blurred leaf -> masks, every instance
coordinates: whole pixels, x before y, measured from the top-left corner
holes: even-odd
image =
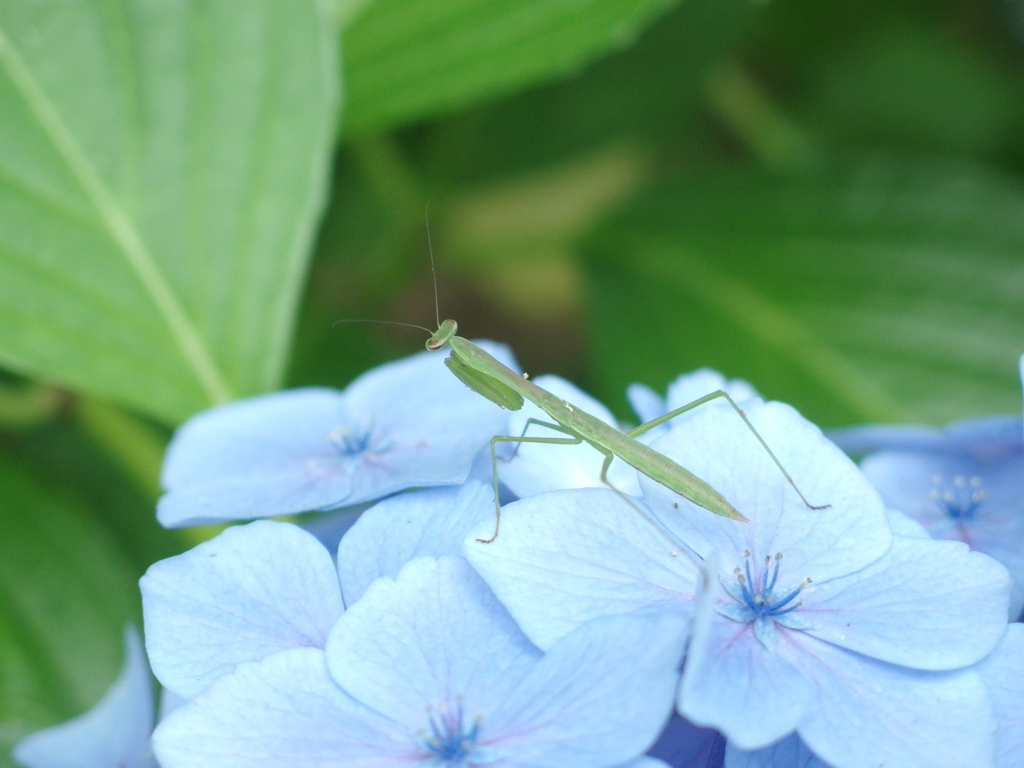
[[[478,182],[492,182],[496,176],[519,175],[615,146],[632,145],[646,153],[656,150],[663,170],[670,173],[707,151],[707,141],[697,129],[702,116],[703,84],[708,68],[755,25],[764,9],[748,0],[717,0],[713,3],[683,2],[646,29],[636,45],[592,64],[578,77],[548,84],[444,119],[430,134],[429,176]]]
[[[97,0],[0,3],[0,325],[0,360],[19,372],[54,379],[173,422],[217,401],[274,388],[281,378],[329,160],[336,106],[335,33],[325,10],[312,0],[285,4],[262,0],[215,0],[205,3],[104,3]]]
[[[847,50],[833,51],[808,69],[809,91],[802,108],[806,118],[831,143],[858,147],[884,145],[994,157],[1006,146],[1016,141],[1022,112],[1020,108],[1021,88],[1014,83],[991,52],[955,41],[939,30],[905,24],[879,28]]]
[[[1022,401],[1016,361],[1024,348],[1024,191],[1020,181],[968,163],[871,157],[812,175],[785,179],[756,171],[720,172],[656,190],[595,234],[587,245],[592,271],[591,315],[596,373],[601,396],[622,407],[624,386],[635,379],[659,387],[678,374],[705,364],[748,379],[768,397],[790,401],[818,423],[836,425],[853,421],[900,420],[936,423],[989,412],[1019,413]]]
[[[290,382],[343,385],[370,366],[423,347],[420,334],[388,326],[332,323],[343,318],[376,318],[430,325],[435,311],[423,214],[429,200],[442,313],[456,317],[467,334],[510,340],[531,370],[560,373],[576,379],[583,370],[575,252],[579,235],[606,206],[634,193],[651,166],[614,163],[591,190],[570,183],[573,169],[613,156],[648,160],[654,155],[656,173],[673,173],[682,155],[687,163],[706,145],[694,137],[703,75],[708,65],[748,28],[761,11],[748,0],[718,0],[714,3],[682,3],[648,27],[636,45],[592,64],[581,75],[486,103],[401,134],[359,136],[339,149],[330,205],[324,217],[293,356]],[[465,202],[495,208],[494,227],[464,220]]]
[[[669,7],[673,0],[398,0],[377,0],[346,29],[344,47],[348,108],[345,131],[354,134],[382,128],[447,111],[481,99],[578,70],[589,61],[614,48],[628,47],[652,19]]]
[[[43,485],[5,458],[0,456],[0,613],[0,764],[7,765],[8,752],[18,737],[29,731],[75,716],[93,705],[116,677],[122,656],[121,627],[129,620],[141,627],[136,574],[92,516],[83,507],[50,486]]]

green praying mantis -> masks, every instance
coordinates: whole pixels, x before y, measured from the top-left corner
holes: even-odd
[[[494,485],[496,522],[494,533],[489,539],[477,539],[482,543],[494,542],[500,530],[501,510],[498,495],[498,479],[496,446],[499,442],[561,444],[568,445],[588,443],[604,456],[600,479],[610,488],[624,497],[608,480],[607,471],[616,456],[645,475],[696,504],[726,518],[744,522],[749,521],[707,483],[671,459],[634,439],[639,435],[689,410],[719,397],[725,398],[750,429],[808,508],[818,510],[830,507],[811,505],[745,414],[725,391],[718,390],[626,432],[617,429],[548,392],[504,365],[485,351],[466,339],[456,335],[457,323],[450,319],[443,321],[425,344],[428,350],[437,351],[447,346],[452,350],[444,363],[468,387],[504,408],[518,411],[528,399],[550,416],[555,423],[530,418],[521,436],[494,436],[490,442]],[[567,437],[525,437],[531,423],[563,433]]]

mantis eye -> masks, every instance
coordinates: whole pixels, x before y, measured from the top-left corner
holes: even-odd
[[[437,330],[427,341],[425,345],[427,350],[434,351],[438,350],[444,347],[457,332],[457,322],[451,319],[447,319],[439,325]]]

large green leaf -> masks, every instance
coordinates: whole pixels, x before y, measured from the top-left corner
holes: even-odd
[[[126,621],[141,622],[135,572],[102,527],[80,503],[33,479],[5,458],[0,458],[0,605],[0,765],[11,765],[6,759],[15,740],[28,731],[75,716],[92,706],[116,677],[122,658],[121,630]]]
[[[0,361],[19,371],[56,380],[173,421],[212,403],[273,388],[280,380],[329,162],[336,105],[335,31],[327,13],[315,0],[287,3],[270,0],[116,0],[45,0],[0,4],[0,328]]]
[[[935,422],[993,412],[1020,413],[1021,395],[1017,363],[1024,346],[1024,185],[1017,179],[963,163],[876,157],[805,177],[781,178],[755,171],[722,172],[653,191],[589,241],[593,334],[598,383],[603,395],[622,405],[622,387],[637,379],[661,387],[676,374],[705,364],[747,378],[768,396],[791,402],[821,424],[836,425],[856,421],[899,420]]]
[[[348,107],[345,124],[346,133],[360,133],[448,111],[478,100],[580,69],[584,64],[611,49],[628,46],[650,21],[673,4],[672,0],[424,0],[376,0],[346,29],[344,50]]]

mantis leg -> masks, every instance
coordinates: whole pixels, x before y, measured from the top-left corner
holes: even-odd
[[[760,443],[808,509],[819,510],[830,508],[830,504],[818,506],[810,504],[797,486],[795,482],[756,429],[751,423],[743,410],[739,408],[729,394],[722,390],[717,390],[690,403],[643,424],[626,433],[629,437],[634,438],[653,428],[662,424],[683,413],[719,397],[725,398]]]
[[[674,556],[681,551],[700,571],[702,578],[703,589],[709,589],[710,587],[712,573],[702,559],[677,537],[659,520],[640,507],[632,497],[614,486],[608,478],[607,473],[615,456],[610,450],[597,445],[590,444],[605,456],[601,471],[600,480],[630,506],[669,542],[677,549],[669,554]]]
[[[523,436],[496,436],[491,439],[492,472],[493,476],[495,510],[496,516],[495,530],[493,536],[488,539],[476,539],[481,543],[491,543],[497,538],[500,527],[501,512],[499,498],[496,444],[500,442],[513,442],[520,444],[525,442],[547,444],[571,445],[583,443],[583,438],[567,428],[557,425],[530,419],[527,424],[527,429],[531,421],[548,427],[572,436],[563,438],[544,438],[540,437],[530,438]]]
[[[520,438],[524,438],[531,424],[543,426],[562,433],[573,435],[576,434],[557,424],[540,420],[532,417],[527,419],[526,423],[523,430],[520,435]],[[515,441],[516,446],[511,455],[506,458],[500,457],[500,460],[508,462],[514,458],[523,442],[534,442],[533,438],[529,440],[524,439]],[[580,439],[572,444],[577,444],[582,441]]]

